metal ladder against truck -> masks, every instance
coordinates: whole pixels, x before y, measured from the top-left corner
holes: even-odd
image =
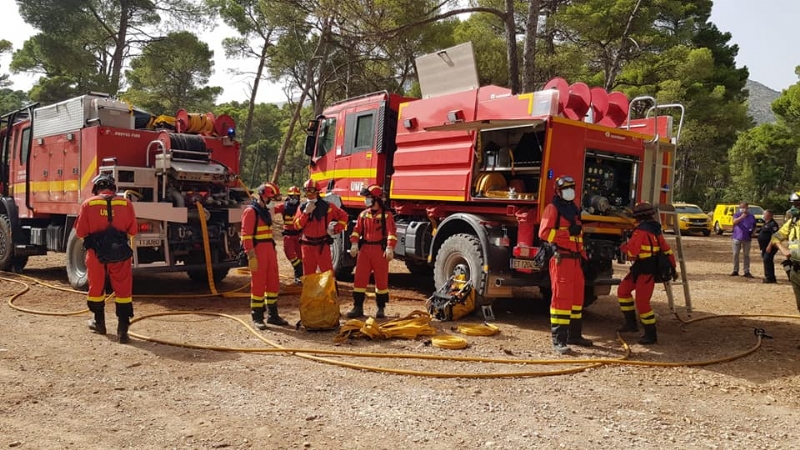
[[[645,102],[653,105],[647,111],[646,116],[654,113],[655,130],[653,139],[646,143],[644,167],[645,179],[650,178],[650,185],[643,191],[642,198],[656,207],[664,230],[673,230],[675,237],[674,253],[679,269],[679,278],[675,281],[671,280],[663,283],[667,297],[670,310],[676,312],[674,287],[681,286],[684,299],[684,305],[688,314],[692,313],[692,303],[682,242],[678,215],[672,203],[672,195],[675,173],[675,155],[683,124],[685,111],[683,106],[679,104],[670,104],[658,105],[656,99],[649,96],[635,97],[629,104],[628,119],[628,129],[630,129],[630,117],[635,104]],[[672,145],[665,149],[661,144],[659,133],[659,110],[676,109],[680,111],[680,118],[675,137],[666,136],[672,140]],[[672,131],[672,116],[664,116],[666,130]],[[668,174],[667,179],[660,179],[664,172]]]

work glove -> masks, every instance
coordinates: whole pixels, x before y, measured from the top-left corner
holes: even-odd
[[[248,267],[250,271],[251,272],[255,272],[257,271],[259,266],[258,263],[257,257],[249,257],[248,260]]]
[[[333,221],[332,221],[328,224],[327,231],[328,235],[334,238],[337,233],[336,232],[336,228],[337,222]]]
[[[305,206],[304,213],[308,214],[312,214],[316,207],[316,201],[308,201]]]
[[[352,258],[356,258],[358,254],[358,247],[356,244],[352,244],[349,251],[350,255]]]
[[[388,246],[384,252],[384,257],[385,257],[387,261],[391,261],[394,257],[394,252],[392,248],[389,247]]]
[[[676,269],[676,267],[672,267],[671,270],[671,274],[670,274],[673,281],[677,281],[678,279],[678,273]]]

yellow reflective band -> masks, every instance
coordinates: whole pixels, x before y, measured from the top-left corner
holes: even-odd
[[[132,303],[132,297],[116,297],[116,303],[124,304],[131,303]]]
[[[354,292],[359,293],[364,293],[366,292],[366,288],[359,288],[355,287],[351,290]]]
[[[111,201],[111,205],[114,206],[125,206],[128,204],[127,200],[123,199],[116,199]],[[89,202],[89,206],[103,206],[107,205],[107,201],[105,200],[90,200]]]
[[[389,289],[376,289],[375,292],[377,294],[387,294],[389,293]]]

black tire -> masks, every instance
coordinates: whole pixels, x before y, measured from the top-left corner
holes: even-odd
[[[75,230],[72,229],[68,238],[66,249],[66,269],[69,282],[72,288],[85,291],[88,287],[88,274],[85,261],[86,251],[83,246],[83,241],[77,237]]]
[[[707,237],[710,236],[711,232],[710,230],[705,230],[701,233],[703,233],[703,235]]]
[[[5,214],[0,214],[0,270],[7,271],[11,269],[12,265],[14,245],[12,238],[12,229],[9,217]]]
[[[207,284],[208,282],[207,270],[203,269],[199,269],[197,270],[190,270],[186,272],[189,278],[194,282]],[[217,269],[212,269],[213,279],[215,283],[219,283],[226,278],[229,272],[230,268],[215,268]]]
[[[482,253],[480,242],[478,238],[469,234],[458,234],[448,237],[439,249],[435,260],[435,264],[433,269],[435,286],[438,290],[453,276],[455,267],[460,264],[465,264],[468,269],[468,278],[476,289],[480,288],[480,278],[484,264],[484,256]]]
[[[345,243],[344,234],[342,232],[334,238],[334,241],[331,245],[332,264],[334,273],[337,280],[342,280],[351,279],[355,265],[355,260],[350,256],[349,252],[345,248]]]
[[[431,276],[433,272],[433,268],[425,261],[414,259],[408,259],[404,260],[406,267],[410,273],[414,275],[425,276]]]
[[[714,227],[714,232],[718,235],[723,235],[724,231],[720,226],[718,222],[715,222]]]

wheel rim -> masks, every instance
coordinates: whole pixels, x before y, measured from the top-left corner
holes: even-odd
[[[80,249],[78,244],[76,244],[76,249],[70,253],[70,260],[73,274],[76,276],[76,279],[80,279],[85,277],[87,272],[85,261],[85,250]]]
[[[448,279],[456,275],[456,269],[460,264],[466,268],[466,279],[471,281],[471,269],[469,263],[465,257],[460,253],[453,253],[447,257],[445,261],[444,268],[445,278]]]

